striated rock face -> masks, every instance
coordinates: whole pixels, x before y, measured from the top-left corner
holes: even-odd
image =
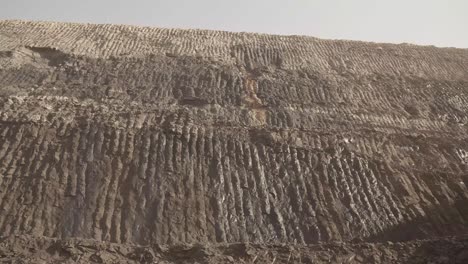
[[[124,26],[12,21],[0,21],[0,236],[23,235],[86,239],[108,242],[139,244],[224,243],[290,244],[295,245],[338,241],[385,242],[468,234],[468,50],[328,40],[296,36],[281,36],[196,30],[182,30]]]

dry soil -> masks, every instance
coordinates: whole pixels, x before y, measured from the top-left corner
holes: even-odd
[[[185,30],[109,25],[13,21],[0,21],[0,237],[0,261],[25,262],[102,262],[221,263],[234,262],[257,263],[468,263],[467,243],[468,223],[468,49],[326,40],[300,36],[284,36],[197,30]]]

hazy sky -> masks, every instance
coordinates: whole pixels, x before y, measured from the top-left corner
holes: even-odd
[[[468,0],[288,0],[150,0],[0,0],[0,19],[19,19],[78,22],[129,24],[176,28],[197,28],[284,34],[307,35],[330,39],[347,39],[399,43],[403,42],[438,46],[468,48]]]

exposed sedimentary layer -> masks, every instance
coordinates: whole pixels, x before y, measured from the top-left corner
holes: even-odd
[[[468,204],[468,50],[422,46],[323,40],[309,37],[267,35],[196,30],[182,30],[124,26],[14,21],[0,21],[0,236],[25,235],[88,239],[118,243],[152,244],[207,243],[242,243],[303,245],[320,242],[349,241],[375,242],[435,239],[441,236],[467,234]]]

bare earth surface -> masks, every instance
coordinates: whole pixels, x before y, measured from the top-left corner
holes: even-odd
[[[26,263],[87,263],[92,262],[117,263],[468,263],[468,50],[422,46],[324,40],[299,36],[281,36],[213,31],[165,29],[127,26],[15,21],[0,21],[0,238],[0,261]]]

